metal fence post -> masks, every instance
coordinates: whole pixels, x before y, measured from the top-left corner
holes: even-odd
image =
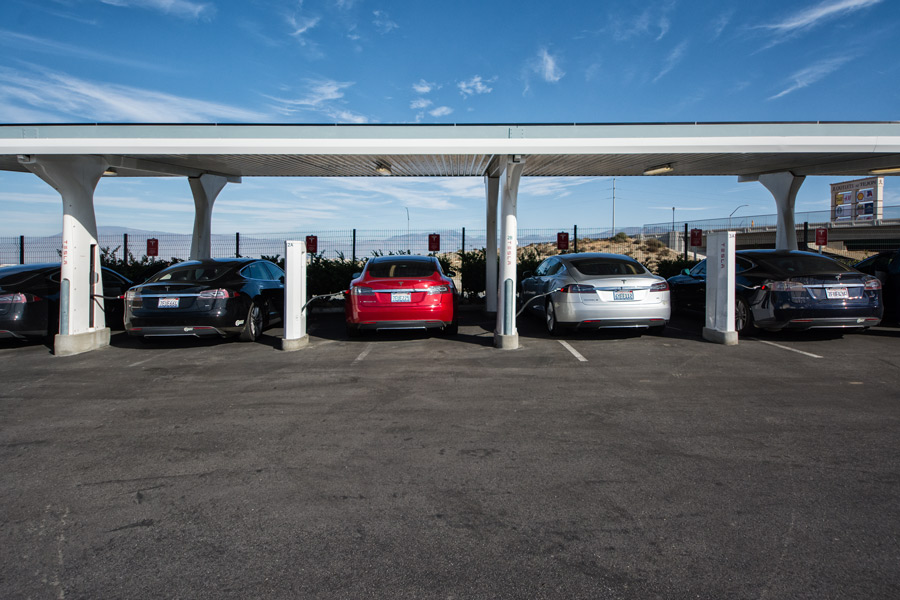
[[[235,232],[235,255],[236,259],[241,257],[240,252],[240,236],[239,232]]]
[[[356,249],[357,233],[355,227],[352,231],[352,260],[354,264],[356,261]]]
[[[573,232],[573,249],[574,253],[578,253],[578,243],[577,224],[573,226],[574,231]]]
[[[808,250],[809,222],[805,220],[804,225],[804,232],[803,236],[804,250]]]
[[[689,235],[688,224],[689,223],[685,222],[684,227],[684,253],[683,251],[684,260],[687,261],[688,259],[688,251]]]
[[[128,234],[124,232],[123,237],[123,261],[126,266],[128,263]]]
[[[23,234],[20,238],[19,250],[20,260],[20,264],[25,264],[25,237]]]

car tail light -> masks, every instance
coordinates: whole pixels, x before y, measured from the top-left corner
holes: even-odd
[[[865,280],[865,290],[878,290],[882,289],[882,285],[879,279],[875,278]]]
[[[761,289],[765,291],[780,292],[801,292],[805,289],[803,283],[791,281],[787,281],[768,281],[761,286]]]
[[[224,289],[213,289],[211,290],[205,290],[199,293],[199,298],[204,299],[225,299],[239,296],[238,292]]]
[[[370,296],[375,294],[372,288],[363,286],[352,286],[350,291],[351,295],[356,296]]]
[[[595,290],[594,286],[581,284],[570,284],[561,288],[559,292],[566,293],[593,293]]]
[[[124,296],[126,305],[130,306],[132,308],[142,308],[142,298],[139,290],[127,290]]]
[[[426,295],[433,295],[451,293],[451,288],[447,285],[435,285],[437,286],[432,286],[426,289]]]
[[[32,294],[22,293],[12,293],[8,294],[4,294],[0,295],[0,304],[22,304],[24,303],[42,301],[41,297]]]
[[[650,289],[650,292],[660,292],[669,291],[669,284],[665,281],[661,281],[663,282],[658,282],[653,284]]]

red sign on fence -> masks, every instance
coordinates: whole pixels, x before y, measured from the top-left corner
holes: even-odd
[[[816,242],[815,242],[817,246],[827,246],[828,242],[828,233],[826,228],[817,228],[815,234]]]
[[[558,250],[569,250],[569,234],[566,232],[559,232],[557,235],[557,242]]]
[[[690,245],[693,247],[700,247],[703,245],[702,240],[702,229],[691,229],[690,234]]]
[[[317,236],[313,235],[307,235],[306,238],[306,249],[307,253],[318,253],[317,240]]]
[[[154,238],[148,238],[146,244],[146,255],[149,257],[153,257],[158,256],[158,239]]]
[[[438,252],[440,249],[440,234],[429,234],[428,239],[428,248],[429,252]]]

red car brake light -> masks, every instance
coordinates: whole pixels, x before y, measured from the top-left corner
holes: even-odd
[[[878,290],[882,289],[882,285],[879,279],[875,278],[866,279],[865,284],[865,290]]]
[[[0,304],[25,304],[23,303],[42,301],[41,297],[32,294],[20,293],[12,293],[8,294],[4,294],[0,295]]]
[[[577,284],[571,284],[561,287],[560,292],[565,293],[592,293],[595,291],[594,286],[589,285]]]
[[[649,291],[652,292],[660,292],[669,291],[669,286],[667,281],[660,282],[654,283],[651,287]]]
[[[235,291],[223,289],[214,289],[210,290],[200,291],[199,298],[204,299],[224,299],[238,297],[239,293]]]
[[[365,296],[374,295],[375,293],[373,289],[365,286],[356,285],[351,287],[350,291],[351,295],[356,296]]]
[[[451,293],[451,289],[449,285],[437,285],[435,286],[431,286],[426,289],[426,295],[433,295]]]

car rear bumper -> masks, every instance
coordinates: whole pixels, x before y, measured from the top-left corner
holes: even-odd
[[[41,337],[47,335],[47,330],[18,330],[0,329],[0,339],[18,339],[23,340],[31,338]]]
[[[400,330],[423,329],[441,329],[449,325],[450,322],[435,320],[399,320],[395,321],[362,322],[357,324],[352,323],[349,325],[361,330]]]
[[[133,327],[126,329],[127,335],[137,337],[177,337],[181,336],[196,337],[225,337],[236,334],[240,332],[240,328],[221,328],[207,325],[185,326],[165,326]]]
[[[640,303],[598,303],[566,302],[554,303],[558,322],[565,325],[575,326],[579,328],[652,327],[665,325],[671,317],[671,307],[668,302]]]
[[[785,329],[840,328],[863,328],[878,325],[882,319],[883,313],[883,307],[862,306],[830,309],[817,308],[788,309],[780,308],[769,311],[754,310],[755,324],[761,328],[774,330]]]

